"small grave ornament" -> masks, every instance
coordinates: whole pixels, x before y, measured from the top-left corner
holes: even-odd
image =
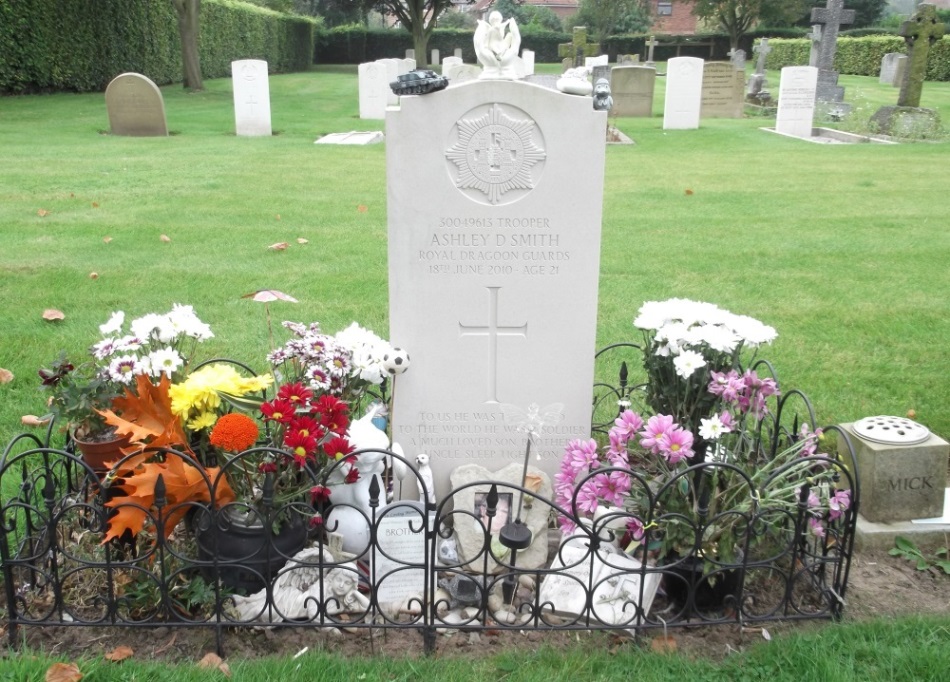
[[[912,445],[924,442],[931,436],[928,428],[907,418],[892,416],[874,416],[865,418],[853,424],[852,429],[857,436],[867,441],[889,445]]]

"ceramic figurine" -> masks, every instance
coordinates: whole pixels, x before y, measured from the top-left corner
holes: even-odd
[[[608,111],[612,108],[613,102],[609,81],[603,78],[599,78],[594,86],[593,95],[593,109],[601,111]]]
[[[520,31],[514,17],[503,21],[500,11],[491,11],[487,22],[479,20],[474,36],[474,46],[479,63],[484,67],[479,79],[519,79],[515,63],[519,54],[521,39]]]

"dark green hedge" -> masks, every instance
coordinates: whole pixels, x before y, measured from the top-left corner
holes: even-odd
[[[898,36],[875,35],[859,38],[839,38],[835,58],[835,67],[840,73],[855,75],[877,76],[880,71],[881,59],[885,54],[893,52],[906,53],[906,45],[904,39]],[[769,44],[772,49],[767,58],[767,69],[780,69],[785,66],[808,64],[810,47],[808,39],[793,39],[791,40],[770,40]],[[928,61],[927,80],[938,81],[950,81],[950,36],[946,36],[932,46]]]
[[[176,14],[170,0],[0,0],[0,93],[101,90],[119,73],[130,71],[142,73],[161,85],[182,80],[182,69]],[[229,0],[204,0],[202,7],[200,46],[203,76],[207,78],[230,76],[230,62],[235,59],[252,58],[266,59],[272,71],[280,72],[306,69],[310,66],[315,25],[312,20],[281,15],[259,7]]]

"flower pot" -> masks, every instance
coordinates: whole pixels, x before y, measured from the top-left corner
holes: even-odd
[[[202,507],[193,515],[192,526],[198,549],[198,558],[203,561],[212,561],[215,557],[220,564],[203,566],[202,573],[207,580],[212,581],[217,577],[226,586],[249,593],[258,591],[275,578],[278,571],[286,564],[287,560],[302,549],[306,543],[308,534],[307,526],[302,517],[294,513],[289,520],[281,523],[277,533],[269,532],[259,521],[248,523],[232,506],[222,509],[213,514],[209,509]]]
[[[670,601],[681,609],[688,605],[692,593],[692,606],[697,610],[713,610],[721,608],[729,597],[735,595],[739,587],[740,571],[736,568],[723,568],[704,576],[704,562],[698,558],[691,556],[681,560],[677,557],[669,557],[661,563],[665,564],[677,563],[664,569],[665,573],[663,587]]]
[[[117,461],[125,456],[121,449],[131,446],[128,436],[115,437],[105,440],[88,440],[77,437],[75,433],[71,433],[71,437],[86,463],[97,473],[105,473],[111,468],[106,463]]]

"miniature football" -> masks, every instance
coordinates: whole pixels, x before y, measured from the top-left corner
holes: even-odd
[[[409,354],[405,350],[398,348],[394,348],[382,356],[383,368],[391,375],[401,374],[408,369],[410,362]]]

